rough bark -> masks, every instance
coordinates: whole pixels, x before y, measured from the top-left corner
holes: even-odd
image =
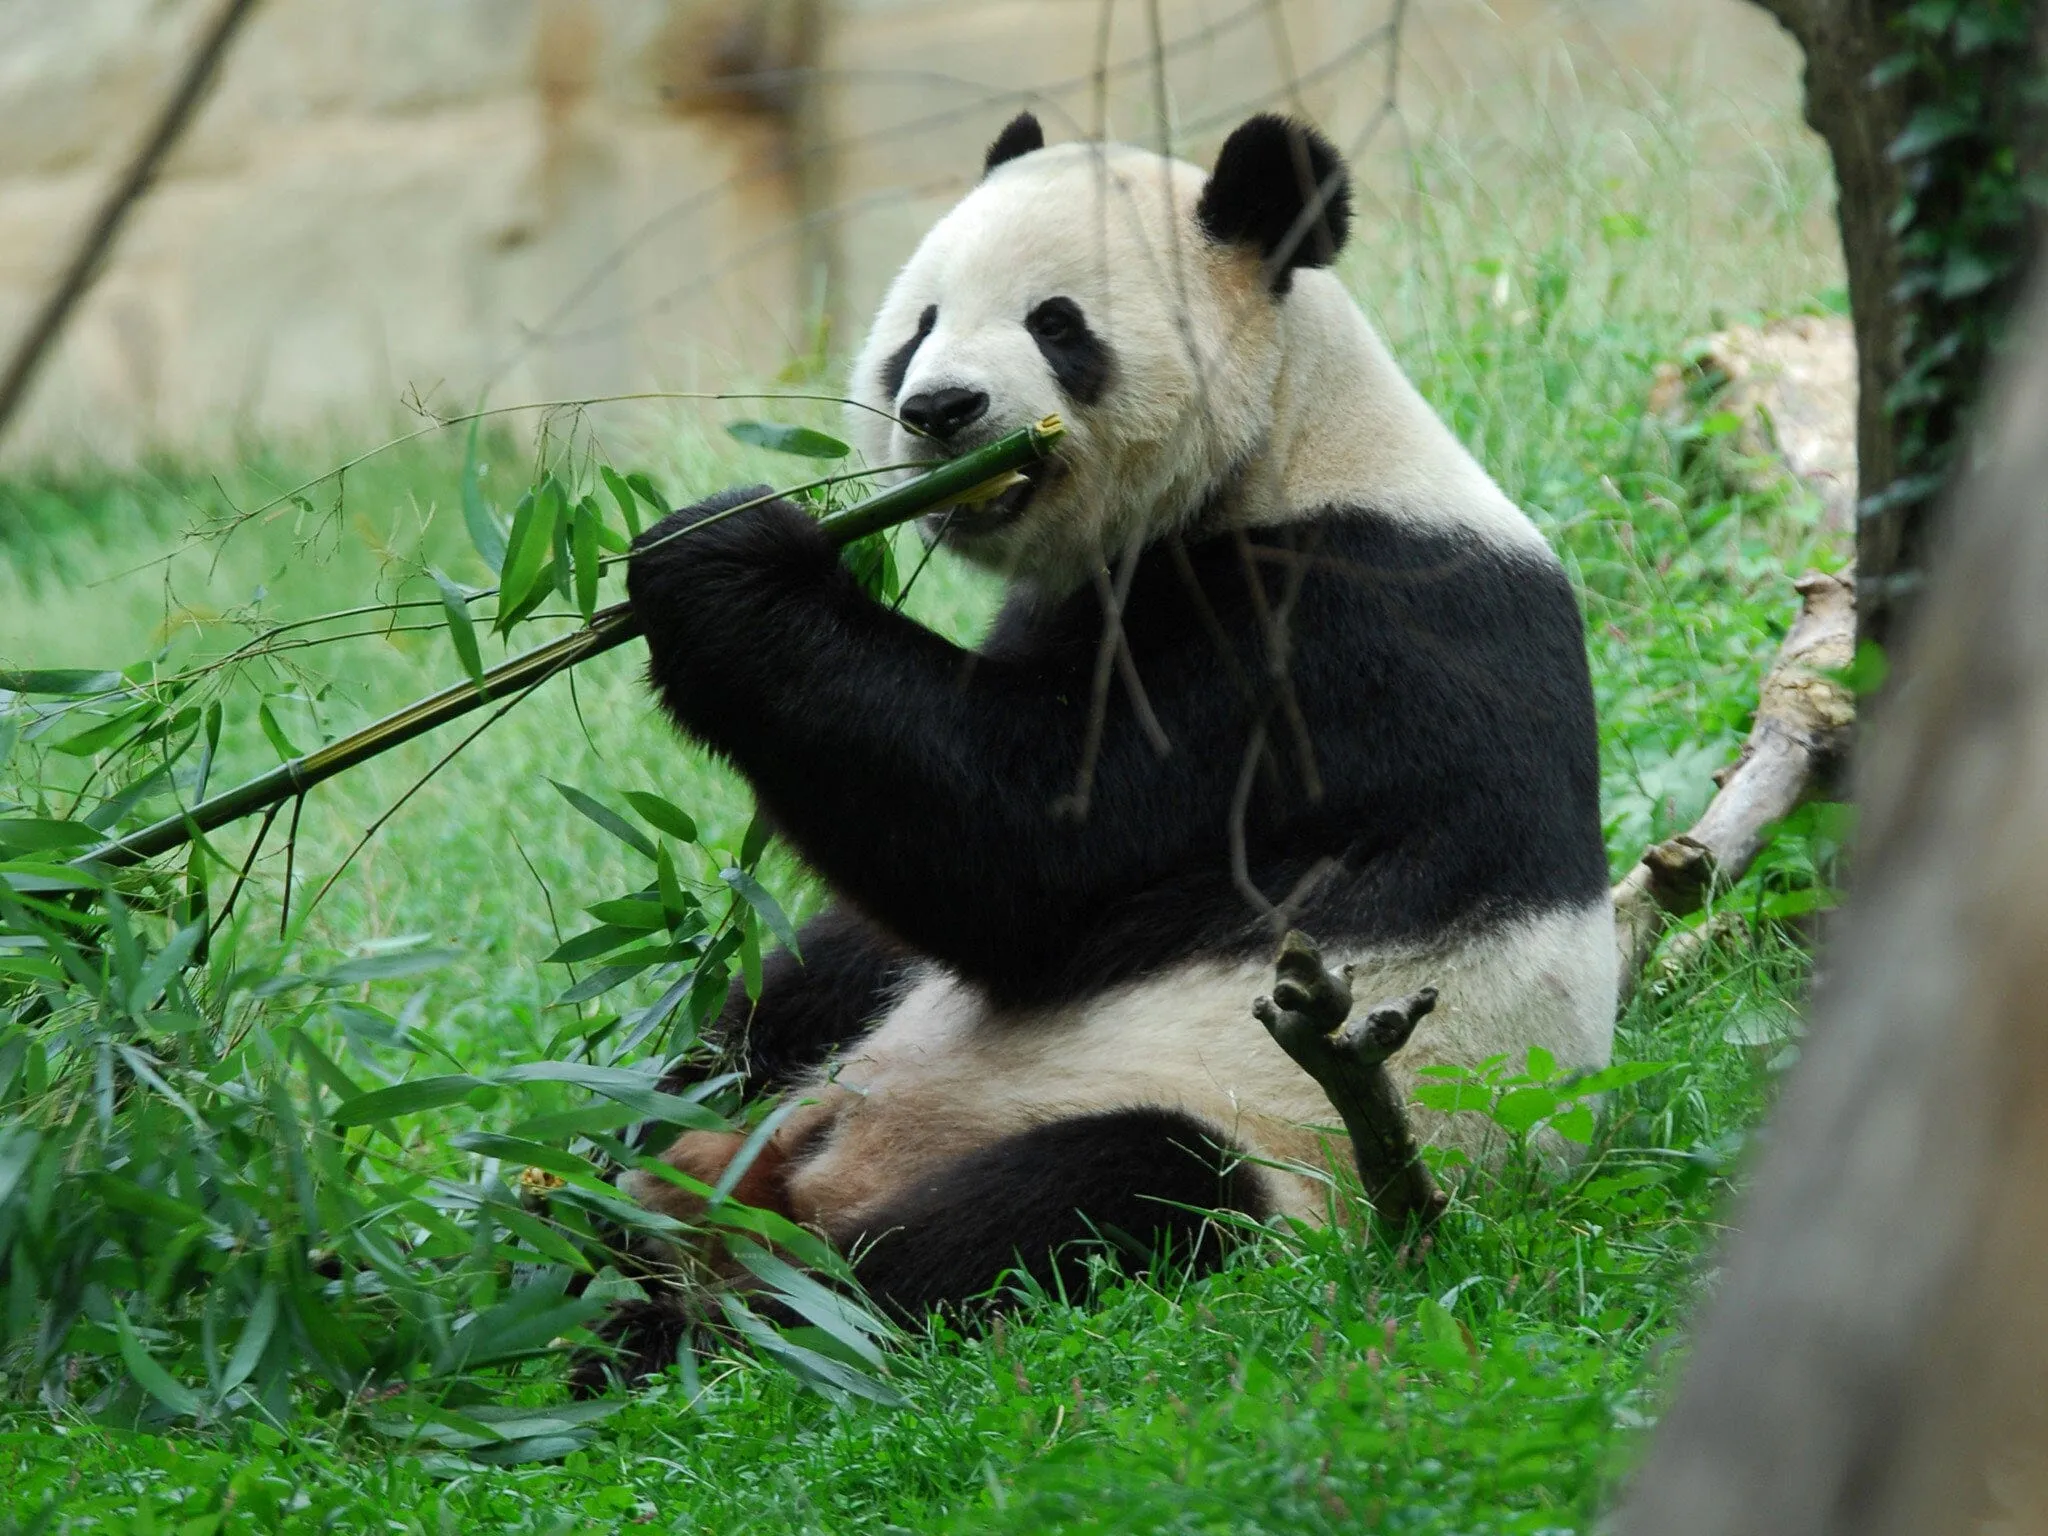
[[[1414,1222],[1426,1227],[1440,1216],[1448,1201],[1430,1175],[1384,1063],[1407,1042],[1419,1022],[1433,1009],[1438,995],[1433,987],[1375,1005],[1360,1019],[1348,1023],[1353,1007],[1350,967],[1338,976],[1324,968],[1317,946],[1296,930],[1286,934],[1277,960],[1274,994],[1254,1000],[1253,1012],[1284,1051],[1322,1087],[1345,1124],[1364,1191],[1380,1221],[1397,1231]]]
[[[1908,105],[1900,89],[1872,89],[1871,73],[1898,46],[1886,27],[1893,4],[1883,0],[1757,0],[1794,36],[1805,56],[1806,119],[1829,146],[1837,182],[1837,210],[1858,352],[1857,442],[1860,496],[1871,499],[1893,483],[1899,467],[1888,399],[1901,374],[1906,311],[1897,297],[1900,253],[1889,224],[1904,192],[1898,167],[1886,153],[1903,126]],[[1858,638],[1883,642],[1890,631],[1895,573],[1910,562],[1905,551],[1918,548],[1918,522],[1903,507],[1858,520],[1857,563],[1862,582]]]
[[[1804,1061],[1775,1114],[1684,1383],[1615,1526],[1616,1536],[1722,1536],[1761,1531],[1870,1536],[2048,1529],[2043,1380],[2048,1378],[2048,1037],[2039,1020],[2048,985],[2048,541],[2048,287],[2043,287],[1993,415],[1993,465],[1958,495],[1909,660],[1862,750],[1863,820],[1855,887],[1830,956]]]
[[[1838,763],[1854,720],[1854,695],[1830,674],[1848,666],[1853,655],[1857,593],[1847,579],[1810,571],[1795,583],[1803,608],[1762,684],[1754,723],[1737,762],[1720,775],[1721,787],[1696,826],[1653,846],[1614,889],[1621,997],[1628,997],[1670,919],[1697,911],[1712,888],[1738,880],[1763,848],[1771,827],[1798,807]]]

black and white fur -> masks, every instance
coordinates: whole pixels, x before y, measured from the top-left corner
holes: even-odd
[[[1362,1004],[1434,984],[1442,998],[1395,1072],[1545,1048],[1566,1067],[1606,1063],[1614,1013],[1614,941],[1598,810],[1595,732],[1581,620],[1563,570],[1543,540],[1429,409],[1326,265],[1342,244],[1350,214],[1342,161],[1312,129],[1262,115],[1231,135],[1212,174],[1138,149],[1093,143],[1050,147],[1028,115],[1003,130],[979,185],[930,231],[888,292],[853,375],[863,449],[878,464],[962,452],[1056,411],[1070,431],[1052,467],[1000,499],[935,521],[946,544],[1007,576],[1010,596],[985,644],[969,653],[864,597],[806,513],[777,501],[639,554],[628,577],[661,699],[683,729],[729,759],[837,899],[792,958],[774,960],[756,1009],[736,990],[719,1028],[751,1087],[803,1100],[740,1188],[846,1247],[870,1292],[905,1313],[975,1296],[1012,1266],[1071,1282],[1083,1238],[1213,1257],[1207,1208],[1324,1221],[1335,1111],[1251,1016],[1251,999],[1270,986],[1274,904],[1355,972]],[[666,1154],[677,1167],[715,1179],[733,1139],[687,1134]],[[684,1209],[671,1185],[636,1174],[627,1186],[650,1206]],[[1476,1150],[1477,1128],[1423,1116],[1426,1135]],[[1104,650],[1106,606],[1121,587],[1122,660]],[[677,513],[649,538],[733,504],[742,492]]]

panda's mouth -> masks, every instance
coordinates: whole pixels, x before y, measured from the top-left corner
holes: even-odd
[[[1022,516],[1041,487],[1057,475],[1059,467],[1056,461],[1043,460],[1017,471],[1018,480],[999,494],[984,501],[971,504],[961,504],[927,515],[926,522],[933,539],[962,540],[986,536],[1012,524]]]

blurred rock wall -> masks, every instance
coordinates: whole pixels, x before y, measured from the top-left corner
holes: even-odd
[[[976,177],[981,149],[1001,121],[1028,104],[1057,139],[1100,131],[1204,155],[1245,112],[1272,105],[1309,113],[1370,158],[1400,142],[1381,114],[1386,95],[1385,0],[859,0],[266,0],[234,48],[213,98],[130,226],[5,441],[6,459],[126,459],[160,449],[204,458],[258,438],[361,437],[403,420],[408,397],[441,409],[632,390],[734,387],[829,344],[844,344],[922,227]],[[0,349],[12,343],[171,81],[215,0],[0,0]],[[1403,53],[1403,117],[1483,92],[1502,74],[1552,68],[1653,73],[1690,45],[1717,50],[1734,88],[1796,110],[1796,54],[1743,0],[1413,0]]]

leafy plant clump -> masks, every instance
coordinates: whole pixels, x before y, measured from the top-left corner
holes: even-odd
[[[422,991],[387,1009],[369,999],[443,967],[453,952],[412,938],[375,943],[304,973],[292,968],[315,896],[294,915],[290,868],[274,936],[244,892],[278,808],[233,852],[196,835],[177,869],[108,870],[93,849],[155,813],[190,803],[259,736],[285,761],[300,757],[305,726],[323,730],[318,693],[267,687],[264,673],[305,633],[349,614],[268,625],[237,646],[171,645],[124,671],[48,670],[0,674],[0,755],[13,800],[0,810],[0,1381],[51,1409],[117,1422],[290,1421],[300,1409],[375,1404],[366,1422],[383,1433],[437,1436],[486,1461],[556,1453],[588,1436],[578,1417],[495,1414],[478,1406],[535,1362],[558,1358],[609,1302],[638,1293],[607,1261],[621,1236],[721,1243],[759,1274],[764,1291],[819,1324],[815,1341],[771,1328],[728,1298],[728,1324],[822,1389],[888,1398],[873,1340],[890,1330],[772,1258],[764,1242],[835,1274],[840,1262],[808,1233],[716,1197],[698,1234],[618,1198],[604,1174],[635,1162],[681,1179],[619,1138],[627,1124],[730,1130],[730,1079],[713,1077],[680,1094],[659,1091],[660,1068],[689,1050],[736,975],[757,995],[765,945],[796,946],[793,927],[759,876],[768,835],[757,821],[728,846],[702,834],[691,814],[651,789],[624,792],[626,811],[558,780],[560,798],[643,866],[630,890],[588,906],[595,921],[546,957],[569,975],[543,1059],[476,1063],[421,1029]],[[481,675],[480,598],[497,597],[491,632],[509,637],[557,599],[584,622],[645,514],[665,508],[647,475],[597,466],[588,476],[610,499],[577,488],[567,453],[543,466],[505,524],[479,492],[472,430],[461,501],[475,555],[498,566],[496,588],[465,588],[424,559],[415,563],[436,594],[367,609],[393,632],[418,610],[436,611],[453,655],[472,677]],[[776,448],[843,458],[845,446],[811,429],[779,428]],[[851,556],[878,586],[894,580],[886,544]],[[417,1129],[428,1115],[465,1124],[437,1146]],[[651,981],[652,997],[607,1007],[630,981]]]

